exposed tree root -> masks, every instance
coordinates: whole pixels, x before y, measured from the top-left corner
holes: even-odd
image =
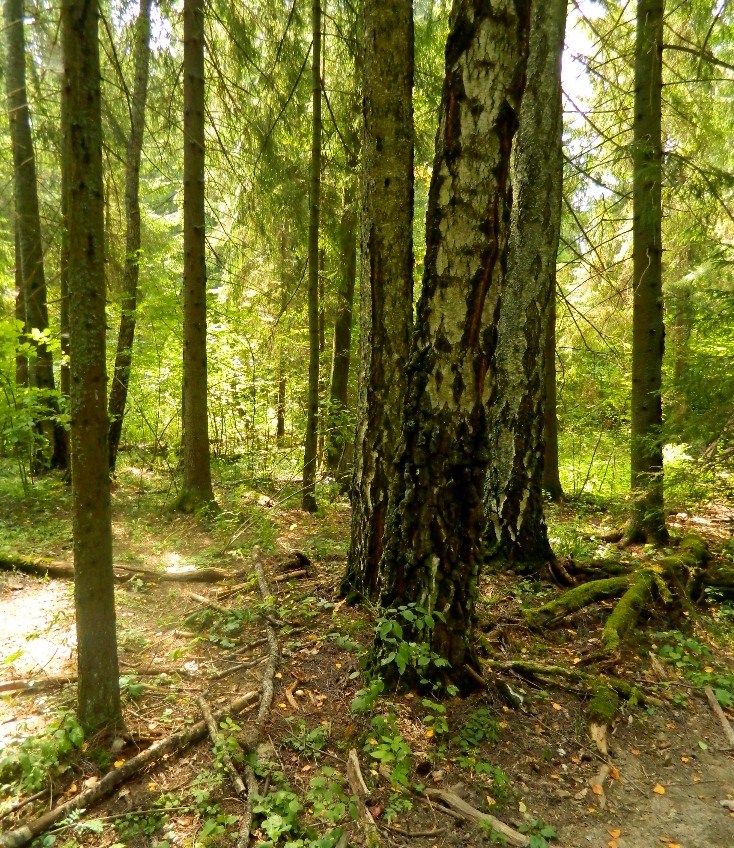
[[[559,677],[581,684],[589,694],[597,693],[602,686],[614,691],[623,699],[637,703],[658,706],[662,706],[664,702],[658,698],[645,692],[637,686],[621,679],[604,675],[596,675],[585,672],[579,669],[560,666],[550,666],[523,660],[505,661],[483,660],[484,665],[494,671],[507,672],[512,672],[529,680],[540,680],[544,682]]]
[[[612,560],[607,564],[603,561],[573,564],[574,575],[606,574],[601,578],[585,582],[570,589],[554,600],[540,607],[525,611],[524,615],[529,626],[540,629],[557,623],[567,616],[600,601],[620,598],[605,622],[602,633],[600,658],[616,655],[629,635],[633,632],[642,613],[657,596],[667,606],[676,605],[686,611],[689,616],[695,614],[693,602],[701,597],[703,585],[711,585],[707,574],[708,550],[704,541],[695,534],[689,534],[681,540],[675,553],[663,555],[647,562],[636,570]],[[734,589],[734,570],[731,584]],[[605,576],[611,572],[616,576]]]
[[[109,772],[95,784],[63,804],[20,827],[0,835],[0,848],[21,848],[75,810],[86,809],[108,795],[118,786],[139,772],[145,767],[158,761],[169,753],[179,753],[192,744],[201,740],[206,736],[208,729],[205,719],[185,730],[157,742],[144,751],[128,760],[124,765]],[[216,714],[218,718],[239,713],[248,705],[258,698],[257,692],[249,692],[234,701]]]
[[[538,608],[525,611],[524,615],[529,626],[539,629],[546,626],[557,623],[570,614],[586,607],[598,601],[620,596],[627,590],[630,584],[630,576],[618,576],[582,584],[566,591],[561,596]]]

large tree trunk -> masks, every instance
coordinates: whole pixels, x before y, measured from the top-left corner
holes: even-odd
[[[182,421],[183,425],[183,485],[177,506],[184,511],[191,511],[214,500],[211,479],[207,405],[207,348],[205,226],[204,27],[204,0],[184,0],[184,264]]]
[[[491,409],[489,445],[491,459],[487,479],[488,539],[493,552],[523,570],[535,571],[553,558],[543,512],[542,476],[544,454],[545,356],[550,301],[554,296],[555,269],[560,229],[563,167],[562,141],[561,62],[564,41],[567,0],[548,0],[533,5],[526,85],[514,153],[512,178],[514,201],[503,302],[499,318],[497,349],[497,394]]]
[[[328,471],[338,479],[344,480],[347,476],[350,463],[351,429],[346,420],[348,412],[348,388],[351,352],[353,306],[356,276],[358,213],[355,198],[357,191],[357,181],[355,176],[345,184],[342,208],[342,216],[339,232],[339,242],[341,261],[341,270],[335,317],[326,438],[326,466]],[[349,162],[348,168],[356,168],[356,163]]]
[[[309,210],[308,262],[309,266],[308,294],[309,356],[307,418],[304,455],[302,508],[309,512],[315,512],[317,508],[315,493],[318,435],[319,379],[319,223],[320,201],[321,137],[321,85],[320,74],[321,52],[321,11],[319,0],[312,0],[312,135]]]
[[[635,87],[633,157],[633,319],[631,426],[631,469],[632,505],[627,541],[648,541],[662,544],[668,539],[664,511],[661,390],[664,343],[662,280],[661,190],[662,164],[661,109],[664,0],[638,0],[635,60]]]
[[[413,155],[414,139],[412,95],[414,71],[413,9],[411,0],[366,0],[364,7],[362,188],[361,319],[361,353],[352,516],[351,546],[343,590],[353,596],[376,597],[388,501],[388,487],[400,431],[400,414],[406,386],[405,370],[410,348],[413,306]]]
[[[64,167],[68,167],[68,269],[70,285],[71,363],[71,436],[74,552],[78,674],[78,717],[87,733],[102,728],[114,729],[122,724],[120,701],[115,620],[106,399],[104,233],[101,107],[97,4],[86,0],[64,0],[62,7],[62,30],[64,65]]]
[[[476,4],[470,0],[457,0],[452,8],[446,54],[446,71],[427,214],[427,247],[423,283],[408,373],[399,459],[392,483],[391,504],[381,572],[380,601],[390,607],[413,603],[438,616],[432,629],[408,627],[403,639],[430,643],[430,649],[452,665],[452,675],[459,680],[475,659],[472,635],[477,585],[485,526],[484,490],[489,462],[488,410],[496,387],[495,354],[510,225],[510,155],[524,83],[530,8],[524,0]],[[427,676],[436,676],[436,669],[426,668]]]
[[[109,401],[110,430],[109,439],[109,456],[110,468],[114,473],[120,440],[127,398],[136,322],[137,296],[141,250],[141,220],[139,196],[140,167],[145,121],[150,51],[150,12],[151,0],[140,0],[135,49],[135,79],[132,100],[130,107],[131,123],[126,155],[125,191],[126,243],[124,278],[124,288],[116,355]]]
[[[558,418],[557,411],[556,350],[556,296],[555,277],[548,305],[548,324],[545,337],[545,356],[544,361],[546,396],[544,408],[544,441],[543,488],[553,501],[561,501],[564,495],[559,472]]]
[[[4,9],[6,44],[6,81],[7,103],[14,168],[14,192],[21,261],[23,298],[28,334],[35,332],[46,333],[49,326],[47,298],[35,159],[26,89],[24,19],[24,0],[5,0]],[[55,391],[52,355],[45,341],[34,341],[35,357],[31,362],[30,384],[45,393],[41,399],[46,412],[38,423],[41,432],[51,445],[51,465],[58,468],[66,467],[67,461],[63,428],[57,420],[58,406]]]

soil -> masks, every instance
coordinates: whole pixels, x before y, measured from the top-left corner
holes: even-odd
[[[446,724],[431,721],[421,693],[386,694],[377,711],[395,714],[390,739],[399,734],[410,749],[410,782],[454,791],[478,809],[534,834],[545,823],[558,833],[551,846],[607,848],[734,848],[734,813],[719,802],[734,799],[732,754],[701,690],[673,663],[652,661],[664,638],[654,633],[668,628],[662,610],[651,610],[645,629],[609,671],[654,693],[660,704],[648,707],[623,703],[609,732],[609,756],[602,755],[591,737],[585,711],[589,693],[561,680],[533,684],[508,674],[503,680],[522,696],[522,705],[511,708],[493,689],[444,700]],[[303,819],[321,834],[330,829],[307,796],[312,779],[330,767],[341,781],[349,749],[356,748],[383,846],[475,846],[495,844],[489,831],[449,815],[424,796],[401,787],[373,755],[379,732],[349,707],[360,686],[359,649],[369,643],[375,619],[368,610],[347,607],[337,598],[349,530],[348,505],[336,502],[314,517],[280,504],[268,491],[230,494],[249,504],[247,514],[207,522],[161,510],[163,493],[124,476],[115,493],[115,561],[159,570],[211,565],[239,572],[248,565],[247,547],[222,551],[239,527],[238,546],[267,537],[265,562],[275,600],[264,612],[277,622],[281,655],[272,710],[259,746],[259,755],[275,764],[260,786],[264,793],[281,779],[303,800]],[[265,659],[263,606],[254,578],[212,585],[147,583],[138,577],[117,587],[121,673],[126,676],[125,720],[129,734],[124,750],[106,758],[94,755],[94,739],[71,760],[71,769],[52,778],[54,804],[67,800],[117,760],[125,760],[150,743],[200,719],[196,698],[202,693],[214,709],[258,686]],[[102,832],[87,832],[69,824],[57,836],[57,845],[198,846],[233,844],[227,835],[205,837],[206,808],[194,799],[202,775],[218,770],[209,741],[170,757],[128,783],[85,816],[105,822]],[[73,675],[75,636],[71,585],[0,572],[0,681]],[[581,666],[598,641],[604,603],[570,619],[557,631],[535,634],[524,627],[518,608],[540,592],[546,600],[553,590],[503,575],[484,578],[479,622],[496,660],[531,659],[550,665]],[[42,731],[61,710],[74,708],[72,685],[0,695],[0,750]],[[708,661],[724,674],[734,671],[727,622],[713,610],[678,626],[711,650]],[[720,546],[732,533],[719,508],[672,521],[707,529],[713,546]],[[168,808],[147,833],[114,826],[115,821],[163,803]],[[240,816],[243,806],[225,780],[207,796],[224,813]],[[49,808],[48,797],[1,819],[5,831]],[[297,549],[311,560],[305,576],[285,580]],[[238,740],[245,746],[255,709],[236,718]],[[192,591],[234,611],[227,619],[191,597]],[[69,559],[68,542],[58,541],[42,552],[56,559]],[[363,844],[363,834],[346,818],[349,844]],[[256,815],[252,845],[266,840],[261,817]],[[0,804],[18,797],[12,785],[0,786]],[[6,520],[14,507],[2,505]],[[569,510],[560,522],[574,520]]]

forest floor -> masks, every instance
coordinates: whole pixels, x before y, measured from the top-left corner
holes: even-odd
[[[68,817],[54,833],[56,846],[199,848],[234,844],[242,807],[223,770],[221,749],[255,748],[261,797],[254,806],[253,843],[308,848],[364,844],[347,779],[348,752],[354,748],[370,792],[367,803],[383,846],[474,846],[498,844],[496,832],[461,813],[448,813],[433,790],[444,790],[526,834],[533,848],[556,844],[565,848],[734,848],[734,770],[724,734],[703,693],[704,683],[717,688],[720,701],[734,703],[734,606],[716,602],[673,624],[655,607],[613,668],[614,675],[638,684],[655,704],[622,703],[610,731],[608,753],[603,755],[591,737],[585,711],[589,694],[572,681],[552,677],[533,684],[508,672],[503,678],[523,699],[513,709],[492,690],[438,700],[409,692],[385,693],[359,713],[351,706],[363,683],[359,663],[375,627],[375,611],[344,606],[336,593],[345,565],[349,528],[349,506],[336,497],[312,517],[265,483],[244,482],[235,466],[220,469],[218,495],[222,513],[208,519],[177,515],[165,506],[174,498],[166,479],[146,469],[124,469],[113,492],[115,564],[163,573],[214,566],[231,572],[233,578],[212,584],[154,582],[143,572],[117,585],[118,627],[126,734],[121,751],[78,738],[73,721],[74,687],[54,680],[74,673],[74,620],[72,583],[5,571],[0,574],[0,826],[5,833],[74,795],[151,743],[200,720],[199,695],[216,710],[259,684],[269,654],[264,629],[274,624],[280,652],[272,708],[260,739],[247,736],[257,705],[221,725],[223,734],[216,749],[208,740],[168,757],[122,785],[94,808]],[[606,604],[598,604],[566,620],[563,627],[538,633],[526,628],[519,611],[554,597],[555,588],[509,576],[487,576],[482,580],[479,625],[494,661],[526,660],[569,669],[582,668],[597,644]],[[0,555],[13,552],[71,561],[70,494],[58,480],[44,479],[25,497],[6,469],[0,469]],[[607,514],[587,501],[549,510],[554,545],[572,555],[604,553],[599,537],[614,524]],[[697,527],[718,557],[731,558],[734,509],[715,504],[671,517],[671,531]],[[274,597],[263,603],[249,560],[253,545],[259,544]],[[2,684],[14,679],[40,682],[37,689],[2,693]],[[11,813],[11,805],[50,785],[53,792]],[[309,559],[305,575],[293,556],[297,550]],[[55,844],[48,835],[38,845]]]

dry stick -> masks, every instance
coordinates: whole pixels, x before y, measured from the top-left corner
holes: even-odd
[[[244,799],[246,796],[246,788],[239,774],[236,769],[229,753],[226,747],[222,747],[220,753],[221,758],[236,791]],[[215,747],[218,741],[218,733],[216,723],[209,706],[202,694],[197,699],[208,729],[210,738]]]
[[[48,676],[37,680],[24,680],[20,679],[0,682],[0,693],[13,692],[20,692],[28,694],[77,682],[79,678],[75,675]],[[138,677],[147,676],[171,675],[192,676],[185,669],[168,667],[139,669],[132,667],[131,672]]]
[[[720,722],[730,749],[734,749],[734,730],[718,702],[710,686],[706,686],[704,689],[707,699],[712,710]]]
[[[352,794],[357,798],[358,814],[363,826],[365,834],[365,842],[368,848],[378,848],[381,844],[380,836],[374,819],[366,804],[369,797],[369,792],[362,775],[356,750],[351,748],[348,755],[346,767],[346,775]]]
[[[26,798],[15,802],[2,812],[0,814],[0,820],[17,811],[28,804],[40,799],[49,794],[50,790],[47,787]]]
[[[187,730],[175,734],[155,743],[143,752],[130,759],[122,766],[109,772],[91,787],[75,796],[65,803],[51,810],[25,825],[0,835],[0,848],[21,848],[73,811],[88,807],[108,795],[119,785],[145,767],[160,760],[163,756],[174,751],[178,752],[205,737],[208,729],[205,721],[200,721]],[[246,706],[257,698],[257,692],[250,692],[237,699],[217,714],[217,718],[241,712]]]
[[[279,650],[275,628],[268,619],[266,632],[269,649],[268,661],[264,670],[261,685],[261,700],[251,739],[251,746],[255,748],[269,714],[272,705],[275,674],[279,658]],[[249,843],[252,821],[252,797],[258,793],[259,789],[253,767],[249,764],[244,767],[247,789],[247,805],[241,822],[236,848],[246,848]],[[271,593],[263,568],[259,546],[254,546],[252,556],[252,563],[257,576],[259,589],[263,601],[267,600]]]
[[[466,817],[478,822],[485,822],[496,832],[502,835],[508,844],[522,848],[529,845],[529,838],[490,814],[483,813],[472,806],[454,792],[430,788],[425,790],[426,796],[440,801]]]

